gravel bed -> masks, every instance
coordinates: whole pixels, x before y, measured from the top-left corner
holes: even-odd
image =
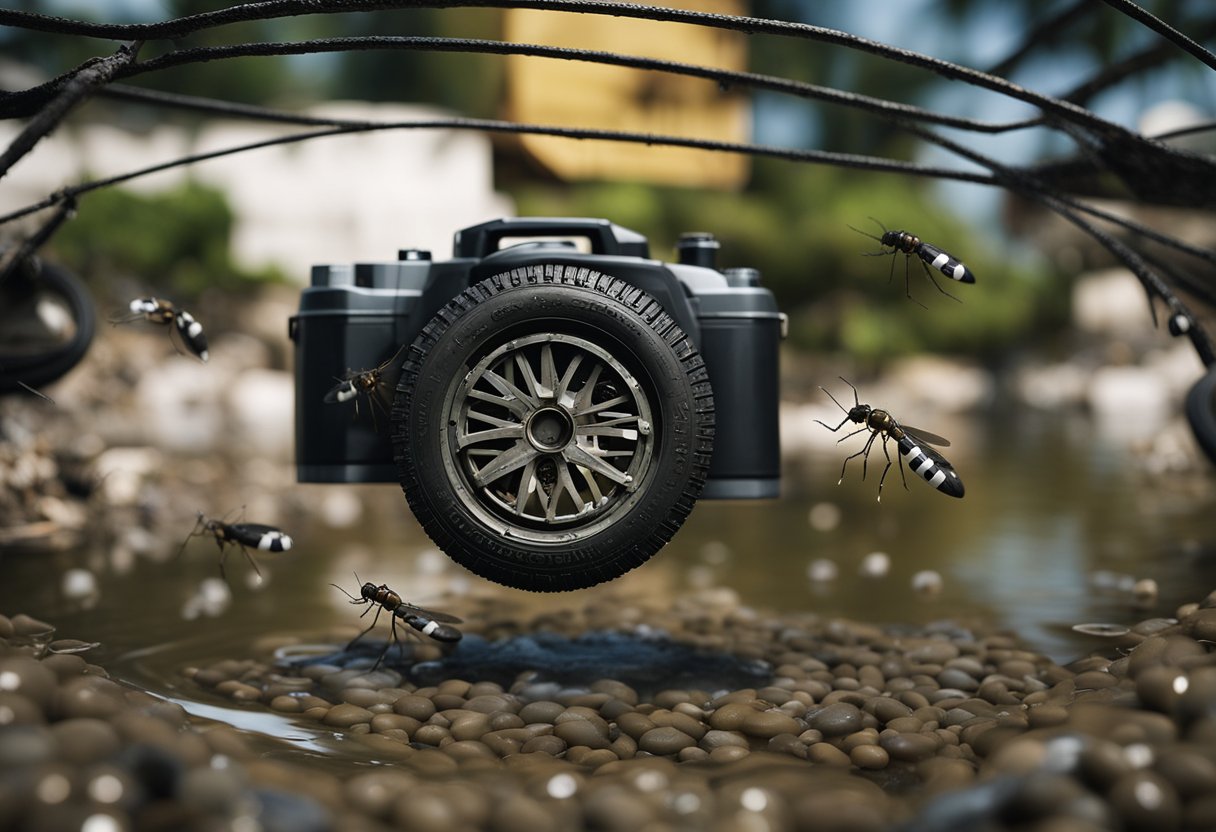
[[[1176,619],[1150,619],[1111,639],[1107,650],[1064,666],[1020,646],[1015,637],[942,624],[921,628],[890,628],[805,614],[763,614],[741,606],[731,591],[715,590],[684,597],[663,608],[601,606],[523,621],[488,602],[467,616],[470,646],[516,655],[515,667],[501,662],[485,678],[435,644],[406,644],[374,668],[380,645],[366,638],[355,649],[307,659],[307,646],[293,637],[261,639],[248,656],[182,669],[184,694],[284,715],[304,732],[341,742],[342,760],[312,765],[297,751],[265,752],[266,740],[189,717],[181,707],[119,683],[87,659],[87,642],[53,641],[50,626],[24,616],[0,619],[0,829],[292,829],[521,830],[910,830],[1196,830],[1216,828],[1216,593],[1178,610]],[[555,647],[591,637],[605,650],[604,673],[575,681]],[[678,659],[646,660],[656,645],[685,651]],[[749,687],[736,686],[741,674],[755,674]]]

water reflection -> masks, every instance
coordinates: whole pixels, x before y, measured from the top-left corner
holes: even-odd
[[[911,476],[906,492],[892,473],[883,503],[875,502],[876,471],[863,483],[857,470],[837,487],[842,447],[813,446],[787,463],[784,496],[778,501],[701,504],[670,545],[645,566],[606,586],[548,597],[492,587],[439,554],[407,512],[399,491],[392,486],[345,488],[326,499],[336,507],[292,528],[298,547],[262,567],[270,579],[258,587],[247,586],[241,573],[231,574],[230,597],[214,587],[215,554],[207,550],[156,563],[140,557],[122,569],[94,568],[90,607],[65,588],[61,577],[87,560],[77,553],[3,555],[0,610],[32,612],[59,624],[61,636],[101,640],[110,659],[138,648],[188,639],[196,655],[157,653],[156,667],[141,672],[171,676],[184,664],[248,653],[250,640],[266,634],[346,626],[353,637],[359,623],[343,595],[329,584],[351,585],[353,576],[396,587],[409,602],[461,613],[481,594],[504,595],[524,608],[576,608],[605,597],[660,596],[702,586],[730,586],[750,605],[786,611],[808,610],[878,622],[985,621],[1010,629],[1035,648],[1063,661],[1094,648],[1094,638],[1072,628],[1083,621],[1125,626],[1151,615],[1170,616],[1180,603],[1198,600],[1216,585],[1210,473],[1149,475],[1125,447],[1100,439],[1085,421],[1020,412],[1000,420],[976,417],[940,428],[955,440],[950,457],[968,486],[965,500],[948,500]],[[1156,598],[1090,582],[1099,569],[1157,583]],[[914,577],[929,570],[941,577],[939,594],[914,592]]]

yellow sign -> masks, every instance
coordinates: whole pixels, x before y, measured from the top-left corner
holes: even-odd
[[[744,143],[750,137],[750,109],[744,93],[722,89],[713,81],[668,73],[577,61],[511,55],[507,60],[508,117],[516,122],[663,134]],[[578,48],[675,61],[737,71],[746,70],[746,38],[742,34],[684,24],[562,12],[509,9],[504,14],[505,37],[508,41]],[[566,180],[609,179],[704,187],[737,188],[744,184],[750,167],[744,155],[640,144],[523,135],[520,144],[555,175]],[[684,0],[667,5],[707,12],[737,15],[745,13],[741,0]]]

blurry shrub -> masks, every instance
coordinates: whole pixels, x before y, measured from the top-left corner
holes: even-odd
[[[182,303],[196,298],[206,290],[239,290],[269,280],[282,280],[282,275],[274,269],[250,271],[237,266],[231,259],[230,240],[235,218],[221,191],[195,183],[188,183],[174,189],[148,194],[117,188],[103,189],[83,197],[76,218],[64,226],[51,244],[55,258],[97,284],[138,284],[149,292],[160,292]]]

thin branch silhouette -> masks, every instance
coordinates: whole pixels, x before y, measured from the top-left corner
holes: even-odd
[[[1078,105],[1022,87],[1003,78],[944,60],[833,29],[801,23],[600,0],[401,0],[392,3],[381,0],[267,0],[152,24],[97,24],[28,12],[0,9],[0,25],[113,39],[177,39],[196,32],[234,23],[294,16],[399,9],[507,8],[547,10],[690,24],[753,35],[764,34],[798,38],[843,47],[912,66],[1032,104],[1048,115],[1109,136],[1130,135],[1128,129],[1102,118]]]
[[[1121,241],[1082,218],[1073,205],[1067,204],[1042,183],[1022,172],[1013,169],[931,131],[911,125],[909,130],[950,152],[975,162],[990,170],[1008,189],[1044,205],[1095,239],[1129,268],[1145,288],[1153,321],[1157,323],[1156,309],[1152,299],[1159,296],[1172,308],[1181,311],[1194,321],[1194,316],[1187,307],[1139,254]],[[1191,332],[1191,340],[1206,366],[1216,365],[1216,352],[1206,331],[1196,323]],[[1216,296],[1209,287],[1203,296],[1208,303],[1216,303]]]
[[[836,104],[900,119],[913,119],[975,132],[1002,133],[1043,124],[1040,118],[998,123],[945,114],[902,103],[770,75],[721,69],[682,62],[585,49],[479,39],[401,36],[374,36],[318,39],[296,42],[267,42],[179,49],[121,68],[114,77],[121,80],[186,65],[245,57],[261,57],[385,50],[444,52],[526,56],[612,65],[706,79],[718,83],[723,90],[735,86],[767,90]],[[73,74],[69,73],[28,90],[0,95],[0,118],[22,117],[38,111]]]
[[[182,157],[117,175],[66,187],[40,201],[0,216],[0,225],[29,215],[93,191],[152,174],[208,160],[278,145],[290,144],[325,137],[382,130],[423,129],[477,130],[485,132],[552,136],[583,140],[599,140],[686,148],[760,156],[853,169],[898,173],[981,184],[997,184],[993,177],[980,173],[929,166],[878,157],[674,136],[670,135],[518,123],[486,119],[450,118],[379,122],[337,119],[318,121],[336,126],[303,133],[297,133]]]
[[[1108,5],[1156,32],[1212,69],[1216,69],[1216,55],[1189,37],[1138,5],[1128,0],[1101,0]]]

